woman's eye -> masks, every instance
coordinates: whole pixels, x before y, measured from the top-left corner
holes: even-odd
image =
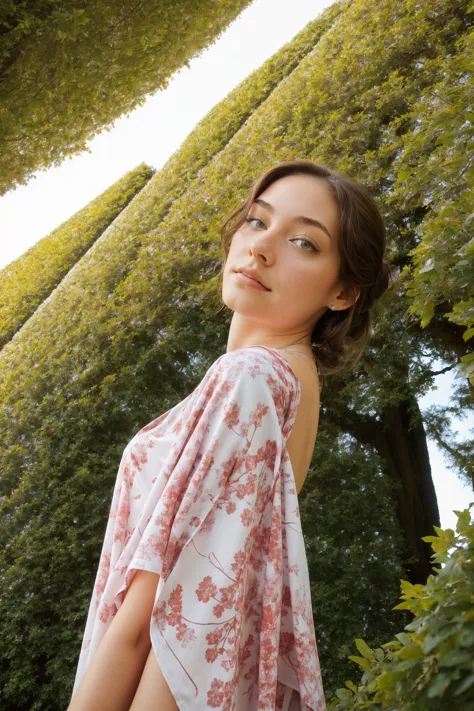
[[[248,217],[244,219],[246,220],[245,221],[250,223],[254,221],[259,222],[264,226],[265,226],[263,222],[258,218],[254,218]]]
[[[291,241],[301,241],[307,244],[311,248],[310,250],[306,249],[302,250],[305,251],[309,251],[318,252],[319,250],[315,248],[315,247],[311,241],[304,238],[295,238],[297,239]],[[258,218],[247,217],[246,216],[245,221],[249,223],[253,222],[257,222],[264,226],[265,228],[265,224]]]
[[[306,239],[302,238],[296,238],[296,239],[292,241],[301,241],[305,243],[311,247],[311,251],[317,252],[318,251],[310,241]],[[305,249],[304,251],[309,251]]]

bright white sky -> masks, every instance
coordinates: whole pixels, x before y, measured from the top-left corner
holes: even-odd
[[[325,0],[256,0],[228,28],[218,41],[176,74],[166,90],[149,97],[143,106],[139,107],[127,117],[117,120],[114,126],[88,143],[90,151],[65,160],[60,166],[36,174],[27,186],[19,187],[0,198],[0,270],[84,206],[123,175],[143,161],[159,170],[201,119],[239,83],[332,3]],[[447,469],[443,457],[434,443],[428,442],[442,528],[455,527],[457,519],[452,510],[463,510],[474,497],[473,489],[462,485],[455,473]],[[448,373],[436,378],[437,388],[419,400],[422,411],[432,403],[448,405],[455,376]],[[474,424],[474,416],[463,421],[457,420],[452,424],[460,439],[467,437]],[[434,366],[437,370],[445,364],[438,363]]]

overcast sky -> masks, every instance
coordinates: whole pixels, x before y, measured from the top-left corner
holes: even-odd
[[[166,90],[156,93],[127,117],[117,120],[112,127],[88,143],[89,151],[65,160],[62,165],[37,174],[27,186],[19,187],[0,198],[0,270],[84,206],[123,175],[143,161],[159,170],[178,148],[198,122],[241,81],[286,43],[332,2],[311,0],[256,0],[229,27],[213,45],[176,74]],[[452,511],[464,509],[474,497],[472,489],[461,484],[456,474],[446,468],[443,457],[434,443],[428,442],[441,519],[441,527],[455,527],[456,517]],[[436,378],[436,389],[420,399],[419,404],[422,410],[431,404],[448,405],[454,380],[453,374],[448,373]],[[453,422],[453,429],[458,432],[460,440],[466,437],[474,426],[474,416]],[[434,367],[438,369],[445,364],[437,363]]]

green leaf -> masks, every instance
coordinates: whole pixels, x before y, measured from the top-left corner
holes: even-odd
[[[407,659],[415,660],[420,659],[423,655],[423,650],[417,645],[411,645],[413,646],[405,647],[397,653],[398,658],[402,660],[409,660]]]
[[[355,641],[358,650],[365,658],[370,660],[374,660],[374,652],[367,644],[364,640],[360,638],[356,638]]]
[[[448,637],[455,633],[458,628],[458,622],[443,625],[439,628],[432,632],[427,632],[424,638],[424,643],[423,647],[425,654],[429,654],[441,643]],[[462,608],[458,611],[461,612]]]
[[[347,680],[344,682],[347,687],[355,693],[357,693],[357,687],[351,680]]]
[[[370,663],[366,658],[357,656],[355,655],[348,655],[348,659],[349,659],[355,662],[364,669],[370,669],[372,665]]]
[[[405,630],[417,632],[420,628],[424,623],[424,622],[423,618],[419,617],[415,617],[411,622],[406,625],[405,626]]]
[[[398,633],[394,636],[405,646],[410,645],[412,645],[412,641],[409,635],[405,632],[400,632],[402,633]]]
[[[400,671],[383,671],[378,678],[378,688],[381,690],[388,690],[394,688],[396,682],[400,679],[404,678],[406,672]]]
[[[347,702],[351,701],[352,697],[352,695],[350,691],[346,689],[338,688],[340,689],[337,689],[335,693],[336,693],[337,697],[343,701],[347,701]]]
[[[468,527],[470,525],[471,517],[469,509],[465,509],[462,511],[454,510],[454,512],[457,516],[458,520],[457,519],[456,530],[459,533],[463,533]],[[471,329],[473,332],[474,334],[474,329]]]
[[[444,667],[459,666],[472,662],[472,652],[454,649],[453,649],[441,655],[438,659],[438,663],[440,667]]]
[[[416,659],[406,659],[408,660],[403,660],[397,663],[397,671],[402,671],[404,672],[413,668],[419,666],[419,661]]]
[[[412,601],[405,601],[403,602],[398,604],[392,608],[393,610],[402,609],[412,609],[413,603]]]
[[[474,683],[474,673],[466,676],[460,684],[455,689],[453,693],[454,696],[458,696],[468,690]]]
[[[418,599],[422,594],[423,586],[419,584],[413,584],[406,580],[401,580],[400,582],[402,593],[406,597],[414,599]]]
[[[450,676],[444,673],[445,672],[440,672],[431,679],[427,688],[427,694],[429,698],[441,697],[450,684],[451,680]]]

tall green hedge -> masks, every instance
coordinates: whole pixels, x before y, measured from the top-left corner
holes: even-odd
[[[332,6],[207,115],[177,152],[92,247],[0,354],[0,431],[4,449],[0,454],[0,538],[9,544],[0,551],[0,656],[7,661],[0,669],[1,707],[20,709],[58,708],[69,699],[112,492],[122,449],[138,429],[190,393],[213,360],[225,351],[231,313],[221,311],[217,276],[220,264],[219,230],[221,221],[262,171],[280,160],[306,156],[348,173],[368,186],[385,216],[394,282],[374,311],[374,328],[364,357],[354,372],[332,378],[322,395],[320,423],[312,467],[299,498],[311,577],[315,624],[327,698],[355,671],[347,656],[355,637],[377,646],[403,626],[402,613],[394,611],[401,576],[415,584],[424,583],[433,569],[426,537],[440,523],[427,450],[426,430],[436,434],[463,478],[469,476],[468,443],[455,447],[448,423],[472,398],[468,380],[460,381],[448,411],[420,410],[417,400],[434,383],[436,358],[454,368],[469,351],[463,328],[443,316],[447,307],[434,295],[434,316],[423,328],[409,311],[414,299],[405,292],[401,272],[414,264],[411,251],[422,243],[423,227],[443,205],[429,203],[435,180],[426,166],[439,159],[436,144],[413,111],[422,97],[436,97],[449,65],[451,83],[468,85],[459,70],[467,50],[472,25],[467,2],[356,0]],[[470,144],[462,133],[463,145],[451,148],[465,153],[464,178],[469,185]],[[451,309],[466,298],[472,285],[447,293]],[[469,103],[469,88],[457,94],[462,112]],[[413,178],[404,181],[399,172],[409,159]],[[290,62],[294,45],[299,60]]]
[[[113,185],[53,231],[0,271],[0,349],[4,346],[50,294],[70,270],[145,185],[156,171],[143,163],[136,168],[130,171]]]
[[[0,195],[19,184],[25,184],[36,171],[60,164],[64,157],[87,149],[87,141],[145,101],[146,96],[166,87],[176,71],[214,42],[252,0],[212,0],[169,2],[154,0],[146,3],[129,0],[118,3],[111,0],[82,0],[72,3],[56,0],[37,0],[33,3],[22,0],[4,0],[0,11]]]

